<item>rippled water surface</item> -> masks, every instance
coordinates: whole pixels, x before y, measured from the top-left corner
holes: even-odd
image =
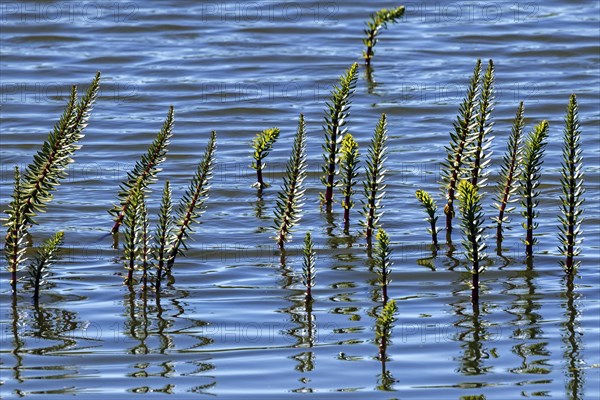
[[[375,313],[380,311],[379,294],[358,224],[360,206],[353,211],[351,235],[343,235],[339,203],[330,217],[319,209],[323,106],[333,82],[354,61],[360,61],[363,22],[374,9],[397,5],[389,2],[323,1],[196,2],[182,1],[68,2],[2,2],[1,6],[1,203],[4,210],[9,201],[13,165],[27,165],[62,111],[71,84],[78,84],[82,92],[98,69],[103,74],[102,88],[80,151],[49,208],[31,232],[36,244],[57,230],[65,230],[65,248],[37,308],[24,290],[13,303],[4,261],[0,278],[0,391],[2,398],[35,397],[48,399],[74,395],[84,399],[134,397],[138,393],[169,394],[178,399],[216,395],[222,398],[253,399],[312,398],[401,399],[457,399],[470,395],[502,400],[535,397],[594,399],[599,398],[599,116],[599,7],[594,1],[468,2],[409,2],[404,19],[381,33],[370,76],[361,68],[348,126],[364,153],[381,112],[389,114],[389,160],[383,224],[393,240],[394,262],[390,294],[399,308],[386,363],[379,360],[374,331]],[[419,187],[438,195],[439,167],[458,106],[477,58],[495,60],[497,81],[494,158],[490,180],[494,182],[518,101],[525,101],[527,130],[544,117],[551,123],[541,186],[539,241],[533,263],[525,263],[518,215],[504,242],[503,258],[496,255],[492,236],[478,309],[471,304],[467,264],[460,245],[454,252],[445,245],[432,254],[423,213],[413,197]],[[121,180],[158,132],[170,104],[175,107],[176,125],[167,161],[148,202],[154,218],[163,181],[170,178],[176,199],[181,196],[213,129],[218,133],[217,165],[207,207],[186,257],[178,258],[171,281],[158,299],[152,293],[146,301],[123,285],[121,251],[112,249],[110,208]],[[562,122],[570,93],[578,93],[587,188],[582,263],[577,275],[568,279],[559,264],[557,230]],[[282,265],[270,231],[273,209],[299,112],[307,116],[309,173],[304,214]],[[250,142],[255,133],[275,125],[283,131],[268,160],[267,179],[273,185],[258,196],[250,163]],[[312,309],[305,306],[301,276],[301,236],[312,230],[318,254],[315,299]],[[490,214],[492,195],[485,199]]]

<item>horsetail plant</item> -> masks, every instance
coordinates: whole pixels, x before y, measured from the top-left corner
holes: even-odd
[[[459,200],[461,215],[461,224],[463,232],[463,244],[467,258],[472,264],[471,272],[472,276],[472,301],[477,304],[479,297],[479,274],[484,270],[481,264],[487,257],[486,251],[484,217],[482,210],[481,196],[478,192],[477,187],[467,180],[464,180],[459,183],[458,188]]]
[[[198,165],[197,170],[180,202],[177,210],[176,227],[171,239],[171,245],[166,264],[166,272],[169,274],[177,256],[184,253],[182,249],[187,249],[185,242],[193,231],[192,224],[197,221],[204,211],[204,204],[208,197],[210,179],[211,179],[215,161],[216,141],[216,132],[212,131],[210,138],[201,161]]]
[[[375,328],[376,338],[376,342],[379,348],[379,359],[385,359],[386,350],[392,333],[393,325],[395,321],[395,315],[397,312],[397,308],[396,301],[392,299],[384,305],[380,313],[377,318]]]
[[[421,205],[425,210],[428,216],[426,219],[430,224],[430,228],[428,230],[432,237],[432,241],[433,245],[437,245],[438,243],[437,235],[438,229],[436,228],[436,224],[438,217],[435,215],[437,210],[437,205],[435,201],[428,192],[420,189],[415,192],[415,194]]]
[[[143,190],[135,190],[127,208],[123,220],[123,224],[125,227],[123,248],[124,250],[125,268],[128,272],[125,284],[131,286],[133,283],[133,276],[140,253],[141,234],[140,229],[140,224],[141,206],[144,200],[144,194]]]
[[[81,100],[77,103],[77,88],[73,85],[68,103],[61,117],[39,151],[35,155],[32,163],[28,165],[23,174],[22,189],[24,193],[25,204],[23,210],[27,225],[37,224],[33,219],[37,212],[42,212],[48,203],[53,197],[52,193],[60,183],[67,175],[65,171],[69,164],[73,162],[72,156],[81,146],[77,143],[84,137],[83,131],[87,125],[91,110],[98,94],[100,78],[100,73],[98,72]]]
[[[26,231],[25,216],[23,212],[25,201],[22,186],[22,180],[19,168],[15,165],[13,193],[12,199],[6,212],[9,216],[6,223],[8,230],[5,243],[5,256],[7,260],[8,271],[11,275],[10,283],[13,295],[16,295],[17,289],[17,273],[21,264],[26,260],[25,255],[26,247],[25,243],[26,239]]]
[[[29,265],[29,278],[30,284],[33,288],[34,292],[33,297],[34,302],[37,304],[39,300],[40,287],[44,284],[45,280],[49,274],[48,270],[51,265],[56,259],[56,254],[59,250],[64,238],[64,234],[62,231],[57,233],[45,241],[39,250],[37,250],[37,256],[34,262]]]
[[[481,59],[477,61],[466,95],[461,104],[457,118],[453,125],[455,131],[450,134],[451,138],[450,146],[446,147],[447,157],[441,166],[442,182],[447,203],[444,208],[446,219],[447,241],[451,243],[452,221],[455,215],[454,206],[454,202],[456,195],[456,189],[460,179],[464,172],[465,164],[470,155],[471,145],[475,139],[475,133],[474,129],[476,125],[478,116],[477,103],[481,69]]]
[[[534,127],[533,131],[530,132],[524,143],[520,181],[522,212],[522,216],[527,220],[522,224],[526,231],[526,236],[524,240],[526,256],[533,257],[533,246],[538,242],[533,233],[538,224],[534,221],[538,214],[536,208],[539,202],[537,199],[540,193],[537,189],[540,183],[539,180],[541,176],[541,168],[543,161],[543,156],[548,135],[548,122],[544,120]]]
[[[500,172],[500,177],[496,191],[496,203],[493,204],[498,210],[498,216],[492,218],[496,223],[496,238],[499,245],[503,239],[503,228],[511,229],[506,225],[510,219],[505,214],[509,213],[515,209],[507,206],[512,202],[514,202],[513,197],[518,187],[516,184],[518,181],[519,167],[521,163],[522,152],[522,148],[521,144],[524,125],[524,103],[520,102],[513,124]]]
[[[31,226],[38,223],[33,219],[37,213],[44,211],[47,203],[51,201],[53,197],[52,193],[66,176],[65,170],[73,161],[72,156],[81,147],[78,143],[83,137],[83,131],[88,123],[90,113],[98,93],[100,81],[100,73],[98,72],[81,100],[77,102],[77,88],[73,85],[67,104],[63,113],[39,151],[34,155],[33,160],[22,172],[15,167],[15,181],[13,191],[12,200],[9,205],[7,222],[8,230],[5,240],[5,253],[8,270],[11,274],[11,287],[13,294],[16,294],[17,273],[22,262],[26,260],[26,237]]]
[[[584,192],[583,183],[582,161],[580,138],[581,133],[579,126],[577,100],[574,93],[570,98],[565,119],[565,125],[563,137],[561,175],[562,193],[560,199],[561,203],[560,208],[562,215],[558,217],[561,223],[559,237],[561,244],[558,249],[566,258],[562,265],[568,272],[572,272],[579,264],[574,262],[574,257],[581,253],[581,249],[578,247],[582,240],[577,238],[581,233],[581,226],[583,210],[581,206],[584,201],[582,197]]]
[[[359,154],[358,145],[352,134],[347,133],[342,141],[341,150],[341,190],[344,197],[342,201],[342,206],[344,210],[344,230],[348,233],[350,222],[350,211],[354,204],[351,198],[355,192],[354,188],[358,174]]]
[[[148,211],[144,199],[143,195],[138,206],[140,238],[139,241],[139,257],[142,273],[142,279],[143,291],[145,292],[148,286],[148,270],[150,262],[151,251],[150,250],[150,233]]]
[[[390,277],[391,271],[391,251],[390,240],[385,230],[380,228],[377,233],[376,237],[375,260],[375,267],[380,279],[379,283],[382,289],[382,301],[385,306],[388,301],[388,286],[391,281]]]
[[[480,97],[479,102],[479,111],[476,118],[475,139],[473,143],[474,148],[471,165],[471,183],[479,189],[485,186],[489,172],[485,170],[489,165],[492,152],[490,149],[493,138],[491,134],[493,127],[493,123],[490,118],[494,107],[494,65],[492,60],[489,60],[488,66],[482,80]]]
[[[251,168],[255,169],[257,174],[257,182],[253,185],[260,189],[270,186],[263,181],[263,170],[266,165],[263,161],[271,150],[273,145],[279,137],[280,132],[280,128],[272,128],[266,129],[256,135],[252,143],[253,153],[253,161],[251,165]]]
[[[387,155],[387,149],[386,145],[387,139],[387,119],[386,114],[382,114],[377,123],[367,154],[366,167],[366,179],[363,185],[365,198],[363,201],[363,212],[364,220],[360,222],[365,229],[365,233],[368,245],[370,248],[373,231],[379,226],[380,219],[383,213],[381,210],[381,201],[385,194],[385,185],[384,180],[386,172],[384,165]]]
[[[377,42],[377,37],[381,30],[387,28],[387,23],[396,23],[398,19],[404,15],[405,9],[404,5],[390,10],[384,8],[372,14],[369,21],[367,23],[367,28],[363,30],[366,36],[363,40],[363,44],[367,47],[366,51],[363,51],[363,55],[366,65],[370,65],[372,59],[375,53],[373,49]]]
[[[172,242],[171,243],[174,226],[172,211],[172,194],[169,180],[166,180],[164,187],[159,212],[158,221],[155,230],[154,240],[152,250],[152,254],[156,264],[156,277],[155,286],[157,293],[160,291],[161,282],[169,259]]]
[[[274,227],[276,234],[275,239],[279,248],[283,250],[285,242],[289,240],[290,233],[292,229],[299,221],[301,217],[302,201],[305,191],[303,184],[306,174],[306,138],[304,116],[300,114],[297,131],[289,160],[286,167],[286,172],[283,179],[283,183],[279,192],[275,210]]]
[[[156,181],[157,174],[161,171],[160,164],[165,161],[172,133],[174,122],[174,108],[171,106],[161,129],[147,150],[135,164],[132,170],[127,173],[127,179],[121,183],[118,195],[119,203],[114,205],[108,212],[114,217],[114,224],[112,230],[112,234],[117,234],[135,193],[140,190],[146,190],[150,185]]]
[[[305,297],[307,301],[311,301],[313,299],[312,294],[312,288],[315,284],[315,278],[316,274],[315,265],[316,252],[315,251],[311,235],[308,231],[305,236],[304,242],[303,253],[303,267],[302,271],[303,283],[306,288],[306,295]]]
[[[323,146],[324,151],[323,156],[324,164],[322,168],[323,174],[321,181],[326,187],[325,195],[321,194],[321,202],[325,205],[327,209],[331,208],[333,201],[333,189],[336,184],[335,176],[338,172],[340,144],[347,129],[343,127],[347,124],[351,102],[351,98],[355,90],[358,71],[358,64],[354,63],[348,69],[339,79],[338,85],[334,85],[331,94],[330,100],[326,103],[327,109],[324,119],[325,143]]]

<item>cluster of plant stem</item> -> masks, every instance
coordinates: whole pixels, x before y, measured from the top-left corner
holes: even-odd
[[[447,199],[444,211],[446,218],[446,240],[451,244],[452,222],[455,214],[453,201],[457,198],[459,183],[464,199],[462,221],[466,257],[474,264],[473,270],[478,272],[481,259],[478,249],[485,245],[483,238],[483,214],[481,202],[489,171],[493,123],[491,117],[494,106],[494,62],[490,60],[485,74],[481,77],[481,61],[477,60],[467,93],[461,104],[448,147],[446,159],[442,164],[442,191]],[[508,140],[495,190],[495,207],[498,213],[491,218],[495,223],[498,254],[501,254],[504,230],[509,228],[509,214],[515,209],[509,205],[516,201],[517,195],[521,198],[525,249],[525,255],[531,258],[537,239],[534,234],[537,223],[541,169],[549,130],[548,121],[540,121],[523,141],[524,119],[524,103],[520,102]],[[563,138],[563,147],[561,213],[560,250],[566,257],[564,263],[565,269],[570,270],[574,264],[573,257],[579,253],[578,245],[582,210],[583,177],[579,125],[577,119],[577,102],[573,94],[568,107]],[[418,189],[416,196],[427,213],[433,244],[437,242],[435,223],[436,203],[427,192]],[[465,200],[476,200],[478,212],[474,213],[475,203],[464,203]],[[477,228],[482,230],[478,235]]]
[[[485,72],[481,77],[481,61],[478,59],[466,95],[461,104],[448,147],[446,159],[441,165],[442,189],[446,199],[444,210],[446,217],[447,242],[451,245],[452,221],[455,215],[454,204],[460,190],[462,198],[461,202],[463,241],[467,258],[473,263],[474,281],[478,280],[485,242],[483,233],[484,215],[481,202],[489,173],[493,125],[492,114],[494,107],[494,65],[491,59]],[[549,132],[548,122],[544,120],[538,123],[523,141],[524,119],[524,103],[520,101],[509,137],[496,185],[494,206],[498,213],[491,218],[496,223],[497,253],[501,255],[504,230],[509,228],[509,215],[515,208],[510,206],[520,196],[522,206],[525,252],[526,257],[532,257],[537,240],[534,233],[538,225],[536,221],[540,193],[539,189],[544,153]],[[576,265],[573,259],[579,252],[579,239],[582,210],[583,179],[581,150],[579,141],[580,133],[577,117],[576,98],[573,94],[568,107],[563,138],[562,186],[560,228],[559,238],[561,242],[560,251],[566,257],[563,263],[566,270],[571,270]],[[418,190],[415,195],[427,213],[433,243],[437,243],[436,230],[435,201],[426,191]]]
[[[367,65],[369,66],[374,55],[374,47],[378,41],[377,37],[381,30],[387,28],[387,23],[396,23],[398,19],[404,15],[405,9],[404,5],[393,9],[382,9],[372,14],[369,21],[365,24],[368,26],[364,30],[365,38],[363,39],[363,43],[366,47],[366,49],[363,53],[363,57]]]
[[[325,141],[323,148],[324,151],[323,156],[324,163],[322,168],[323,174],[321,181],[326,188],[325,193],[321,195],[321,202],[330,210],[333,203],[333,192],[334,188],[337,184],[336,177],[338,173],[339,161],[340,144],[347,130],[345,126],[348,120],[351,103],[351,98],[355,90],[358,71],[358,64],[354,63],[348,69],[339,79],[339,83],[332,88],[330,100],[326,104],[326,110],[324,119]]]
[[[471,146],[475,139],[476,132],[475,129],[477,121],[477,103],[479,92],[479,86],[481,70],[481,59],[477,61],[466,95],[461,104],[457,118],[454,124],[454,131],[450,133],[451,142],[447,148],[447,158],[442,164],[441,170],[443,186],[442,190],[445,194],[447,203],[444,208],[444,212],[446,216],[446,221],[447,241],[451,241],[452,227],[452,220],[455,216],[454,203],[456,195],[457,186],[464,174],[466,161],[473,152]]]
[[[124,224],[124,256],[127,273],[125,283],[130,286],[134,284],[136,270],[141,273],[141,281],[144,292],[149,285],[149,279],[153,276],[155,289],[159,291],[165,275],[170,273],[177,256],[184,253],[187,248],[186,242],[193,232],[193,226],[204,211],[204,204],[208,197],[209,185],[215,160],[216,142],[216,132],[212,132],[203,156],[174,214],[172,204],[172,194],[169,180],[165,182],[156,226],[154,232],[150,232],[150,223],[146,202],[148,185],[157,180],[156,176],[159,171],[157,165],[164,162],[174,121],[174,111],[171,107],[166,121],[147,153],[128,174],[128,179],[122,185],[122,190],[119,196],[122,200],[120,208],[116,206],[113,210],[116,217],[114,232],[118,231],[119,225]],[[123,213],[122,219],[120,215],[119,208]]]
[[[494,65],[492,60],[489,60],[487,69],[483,77],[480,90],[479,109],[477,114],[473,147],[472,159],[470,163],[471,170],[470,175],[471,182],[476,188],[480,189],[485,186],[489,172],[486,168],[489,166],[491,154],[492,153],[490,149],[493,138],[490,134],[493,128],[493,123],[491,120],[491,114],[493,109],[494,91]]]
[[[26,255],[31,227],[37,223],[35,218],[38,213],[45,211],[46,206],[53,198],[53,193],[66,176],[66,169],[73,161],[74,153],[80,148],[79,141],[84,137],[83,132],[88,124],[90,113],[99,91],[100,79],[100,73],[97,73],[83,97],[78,101],[76,85],[72,87],[68,102],[62,115],[29,165],[22,171],[16,166],[15,170],[13,192],[11,201],[6,212],[9,216],[6,220],[7,232],[5,239],[5,256],[7,260],[7,268],[11,275],[11,290],[14,295],[17,291],[17,285],[18,273],[22,264],[26,261]],[[56,248],[52,248],[53,242],[57,248],[62,238],[60,234],[60,240],[56,241],[51,238],[40,249],[37,265],[41,263],[40,278],[33,281],[39,284],[33,288],[38,293],[42,275],[46,273],[50,258],[44,260],[44,253],[49,257],[54,255]]]
[[[183,254],[208,197],[216,149],[216,132],[212,132],[203,156],[174,213],[170,182],[165,180],[156,226],[151,230],[147,199],[166,158],[174,124],[174,110],[171,106],[157,136],[121,184],[117,204],[109,211],[114,220],[112,232],[117,240],[120,226],[124,225],[123,242],[127,284],[132,286],[137,270],[145,290],[152,278],[157,292],[165,276],[170,274],[177,256]],[[472,266],[474,302],[478,297],[479,276],[486,253],[484,215],[482,202],[491,160],[495,77],[494,64],[491,59],[483,76],[481,60],[477,60],[466,94],[460,106],[442,167],[442,179],[445,207],[447,241],[451,244],[452,220],[455,215],[455,200],[459,200],[464,251]],[[22,171],[15,166],[13,193],[7,212],[5,251],[12,290],[16,294],[17,273],[26,259],[31,226],[36,224],[35,217],[53,197],[52,193],[66,175],[65,171],[79,145],[99,89],[99,72],[83,97],[78,102],[76,87],[72,89],[64,112],[31,164]],[[537,240],[534,236],[543,156],[549,132],[548,121],[538,123],[522,143],[524,125],[524,105],[521,101],[516,114],[496,187],[496,237],[500,246],[509,222],[508,214],[515,208],[509,206],[520,194],[524,220],[526,256],[531,257]],[[335,186],[340,188],[344,213],[344,231],[348,234],[360,160],[358,142],[346,129],[352,97],[356,88],[358,64],[354,63],[346,70],[332,90],[325,114],[322,179],[325,189],[320,201],[331,211]],[[385,194],[385,164],[387,157],[387,115],[381,114],[368,148],[365,162],[364,195],[361,221],[370,251],[373,232],[377,231],[374,262],[378,272],[384,307],[376,325],[378,339],[391,329],[396,302],[388,301],[387,287],[390,282],[391,248],[388,235],[381,227],[382,208],[381,202]],[[573,258],[580,253],[583,192],[582,158],[576,96],[572,94],[565,119],[561,184],[560,251],[566,258],[562,265],[571,272],[577,265]],[[275,242],[282,251],[301,217],[306,173],[306,129],[302,113],[274,211]],[[60,231],[43,243],[29,267],[30,283],[35,301],[63,242],[64,234]],[[269,185],[263,181],[264,161],[280,134],[279,128],[268,128],[257,134],[252,143],[253,159],[251,166],[257,173],[256,186],[261,190]],[[366,34],[364,59],[369,65],[380,30],[404,15],[404,6],[391,10],[383,9],[372,15]],[[315,253],[311,235],[307,232],[304,242],[303,282],[306,287],[306,299],[311,301],[315,275]],[[420,189],[414,194],[426,212],[433,244],[437,245],[437,204],[429,193]]]
[[[167,154],[174,127],[174,108],[170,107],[159,133],[121,184],[117,203],[109,212],[114,218],[112,232],[117,240],[122,225],[124,260],[127,275],[125,282],[131,290],[138,274],[145,294],[152,281],[158,294],[165,276],[170,274],[178,255],[183,255],[196,224],[204,211],[215,161],[216,133],[212,132],[203,155],[174,213],[170,181],[165,181],[156,224],[152,232],[147,204],[151,185],[155,183]],[[478,59],[451,133],[446,158],[442,165],[442,189],[445,199],[447,241],[451,243],[452,221],[455,216],[454,202],[458,199],[464,252],[471,265],[473,306],[479,300],[479,281],[486,257],[486,230],[482,201],[491,163],[495,76],[494,63],[490,59],[484,75]],[[66,176],[65,171],[77,150],[99,90],[99,72],[83,97],[78,102],[76,86],[72,88],[65,110],[32,162],[22,171],[15,166],[12,199],[7,210],[5,250],[12,292],[16,296],[18,273],[30,246],[30,232],[38,213],[43,212],[57,187]],[[550,126],[545,120],[536,125],[523,142],[524,106],[522,101],[517,110],[496,186],[496,238],[500,249],[504,230],[510,228],[508,214],[514,210],[510,205],[519,193],[523,209],[526,257],[531,258],[537,239],[534,235],[537,223],[541,169]],[[361,220],[370,252],[373,232],[377,231],[373,261],[381,292],[382,307],[375,321],[375,339],[385,375],[386,349],[389,343],[397,310],[396,302],[388,297],[388,287],[391,281],[392,251],[389,237],[380,222],[383,213],[381,202],[385,194],[385,164],[387,157],[387,115],[381,114],[372,137],[365,162],[364,195]],[[332,89],[325,113],[322,178],[325,189],[320,201],[331,212],[335,187],[339,187],[342,197],[344,232],[348,234],[360,160],[358,143],[346,128],[358,74],[358,64],[354,63],[342,75]],[[573,258],[580,254],[583,193],[582,154],[576,95],[572,95],[567,109],[563,138],[561,178],[559,250],[566,259],[561,263],[569,273],[579,265]],[[304,116],[300,114],[296,134],[274,210],[275,241],[282,252],[301,216],[306,179],[306,129]],[[36,305],[65,238],[62,230],[44,241],[28,268],[29,282]],[[370,65],[380,31],[401,18],[406,8],[400,7],[391,10],[383,9],[373,14],[367,24],[364,56],[365,64]],[[251,166],[256,171],[258,191],[269,186],[263,179],[266,158],[280,135],[280,129],[273,127],[258,133],[252,142],[253,158]],[[311,234],[307,232],[304,239],[302,273],[307,310],[311,310],[316,273],[316,254]],[[428,192],[420,189],[414,194],[427,214],[432,243],[437,246],[437,203]]]

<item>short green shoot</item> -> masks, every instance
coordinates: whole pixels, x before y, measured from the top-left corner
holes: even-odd
[[[40,288],[46,283],[46,279],[50,274],[49,270],[50,266],[54,263],[57,257],[57,253],[60,249],[63,242],[64,234],[63,232],[57,232],[57,233],[44,242],[42,246],[37,251],[37,255],[34,261],[29,266],[29,281],[34,290],[33,299],[36,304],[39,300]]]
[[[366,37],[363,39],[363,43],[366,47],[366,51],[363,51],[363,55],[366,65],[370,65],[372,59],[375,53],[374,48],[378,41],[377,37],[381,30],[387,28],[387,23],[396,23],[404,15],[405,9],[404,5],[393,9],[382,9],[372,14],[369,21],[367,21],[367,27],[363,31]]]
[[[269,186],[263,179],[263,172],[266,165],[264,160],[271,150],[273,145],[279,137],[280,129],[275,127],[273,128],[266,129],[256,135],[252,143],[253,153],[253,160],[251,166],[251,168],[255,169],[257,174],[257,181],[255,185],[259,190]]]
[[[437,245],[438,241],[437,237],[438,229],[436,228],[436,224],[438,217],[436,216],[437,206],[435,201],[428,192],[418,189],[415,194],[421,205],[425,210],[427,214],[426,222],[429,222],[430,226],[428,230],[432,237],[432,241],[433,245]]]
[[[354,205],[352,198],[355,192],[354,186],[355,186],[357,182],[359,163],[359,154],[358,145],[353,136],[349,133],[347,133],[342,141],[341,152],[341,190],[343,197],[342,206],[344,210],[344,230],[348,233],[350,222],[350,211]]]
[[[315,284],[316,271],[315,269],[316,253],[314,249],[314,246],[311,235],[308,231],[305,236],[304,242],[303,253],[303,264],[302,275],[303,283],[306,289],[306,300],[309,301],[313,300],[312,293],[312,288]]]
[[[390,274],[391,276],[391,268],[392,264],[391,259],[391,248],[389,236],[387,235],[386,231],[380,228],[377,233],[376,237],[375,258],[374,257],[376,271],[379,276],[379,284],[382,290],[382,301],[384,305],[388,302],[388,286],[391,281]]]

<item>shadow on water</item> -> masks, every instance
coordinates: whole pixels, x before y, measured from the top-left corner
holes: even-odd
[[[515,317],[511,323],[515,327],[511,336],[516,344],[512,346],[512,352],[521,359],[521,364],[509,370],[514,374],[533,375],[548,375],[552,372],[551,354],[547,347],[548,343],[541,325],[543,318],[539,312],[541,305],[538,300],[542,297],[536,293],[536,280],[538,275],[533,266],[533,260],[528,258],[525,268],[517,271],[508,278],[503,293],[514,296],[514,300],[506,311]],[[521,384],[549,384],[553,381],[546,379],[536,379]],[[550,396],[550,392],[537,390],[535,396]]]
[[[187,362],[194,365],[196,371],[183,373],[178,371],[177,367],[178,363],[176,355],[181,351],[190,352],[206,346],[212,344],[213,340],[202,335],[188,333],[209,325],[206,321],[189,319],[185,317],[185,309],[181,303],[191,295],[188,291],[179,291],[170,286],[167,292],[168,308],[164,304],[164,292],[156,293],[148,287],[142,288],[140,294],[136,294],[133,287],[129,287],[124,300],[126,320],[125,327],[125,334],[134,340],[134,345],[127,350],[129,354],[146,356],[159,353],[161,357],[153,357],[143,361],[132,364],[133,371],[127,375],[132,378],[150,379],[154,378],[171,379],[175,376],[191,375],[198,376],[198,379],[207,379],[209,383],[192,387],[187,390],[194,393],[212,394],[208,391],[216,385],[215,377],[205,374],[215,369],[215,364],[195,359]],[[166,383],[162,386],[154,387],[147,385],[137,386],[127,389],[133,393],[160,393],[171,394],[175,393],[176,385],[171,383]],[[175,338],[188,343],[184,338],[193,338],[195,342],[182,349],[178,348]],[[154,301],[148,301],[148,296],[155,296]],[[152,384],[157,381],[151,379]],[[202,358],[206,357],[204,353]]]
[[[41,356],[48,356],[65,351],[86,349],[98,345],[99,339],[89,336],[87,325],[78,319],[78,313],[64,309],[55,305],[65,302],[67,298],[51,293],[46,293],[43,301],[47,304],[43,306],[38,302],[31,304],[29,298],[23,299],[13,294],[11,304],[11,331],[13,343],[11,354],[15,357],[15,364],[12,368],[14,380],[21,384],[29,380],[48,379],[52,380],[73,379],[79,372],[70,366],[61,364],[53,365],[42,365],[36,364],[28,367],[26,362],[28,355]],[[58,389],[48,389],[25,391],[18,388],[13,391],[19,397],[34,394],[48,395],[53,394],[70,394],[75,392],[75,387],[65,387]],[[35,375],[24,376],[24,371],[36,371]]]
[[[289,391],[297,393],[311,393],[315,390],[309,386],[310,379],[306,374],[314,370],[315,366],[315,355],[312,349],[316,341],[316,323],[312,308],[314,300],[307,298],[302,290],[292,288],[295,282],[293,269],[288,266],[288,257],[285,250],[280,250],[280,260],[279,271],[281,275],[280,286],[287,293],[284,298],[290,305],[278,311],[288,316],[292,327],[287,329],[285,333],[293,338],[294,342],[290,347],[297,348],[302,348],[303,350],[296,354],[289,357],[297,362],[295,370],[304,374],[298,379],[304,386]]]
[[[263,191],[262,189],[257,189],[256,194],[256,199],[253,203],[253,209],[255,217],[262,222],[266,222],[270,220],[271,216],[269,215],[265,215],[265,211],[266,205],[264,198]],[[264,233],[269,231],[270,227],[269,225],[265,226],[260,226],[256,228],[255,233]]]
[[[416,260],[417,265],[425,267],[431,270],[432,271],[436,271],[435,262],[436,259],[438,254],[439,246],[440,245],[433,245],[433,244],[429,247],[431,247],[431,255],[427,257],[423,257]]]
[[[374,71],[373,67],[369,64],[364,66],[365,72],[365,79],[367,83],[367,90],[370,95],[375,95],[376,93],[375,91],[378,85],[374,78]]]
[[[580,296],[575,291],[575,284],[576,272],[573,271],[566,274],[564,279],[565,289],[563,296],[565,300],[564,306],[565,310],[565,320],[562,325],[563,329],[563,341],[565,345],[564,357],[566,362],[565,374],[567,379],[566,390],[569,400],[583,400],[585,397],[583,392],[584,378],[584,371],[581,367],[584,362],[581,357],[582,339],[582,334],[578,319],[579,313],[577,309],[577,300]]]
[[[380,373],[376,377],[377,383],[376,390],[383,391],[395,391],[393,386],[397,381],[393,376],[391,372],[387,368],[386,364],[389,359],[387,350],[389,345],[391,344],[391,340],[388,336],[388,332],[384,332],[384,335],[380,339],[379,348],[379,352],[377,358],[381,365]]]
[[[21,354],[24,343],[21,337],[21,333],[19,331],[19,321],[21,320],[18,309],[17,304],[17,296],[14,292],[12,295],[11,308],[11,326],[13,341],[13,346],[12,353],[15,358],[15,364],[13,368],[14,374],[14,378],[18,383],[23,383],[23,377],[21,376],[21,372],[23,368],[23,358]]]
[[[454,255],[456,251],[456,247],[451,243],[447,243],[446,256],[443,260],[443,264],[446,268],[446,269],[450,271],[454,271],[456,267],[460,266],[460,260]]]
[[[459,363],[457,371],[463,375],[468,376],[473,376],[484,375],[491,371],[492,366],[486,365],[486,361],[495,353],[495,349],[488,350],[487,343],[494,339],[492,335],[488,332],[488,322],[482,317],[488,314],[487,305],[485,301],[474,302],[462,295],[460,290],[451,294],[459,300],[451,304],[455,314],[458,319],[454,324],[458,331],[455,340],[460,343],[463,353],[458,359]]]
[[[302,347],[307,349],[291,357],[293,359],[297,362],[295,370],[304,374],[312,372],[315,368],[315,354],[312,350],[316,339],[316,326],[312,308],[313,300],[311,299],[304,299],[304,311],[299,321],[301,325],[299,337],[301,343],[295,347]],[[310,381],[309,377],[304,375],[298,380],[305,385],[301,388],[293,389],[292,392],[299,393],[311,393],[315,390],[307,386]]]

